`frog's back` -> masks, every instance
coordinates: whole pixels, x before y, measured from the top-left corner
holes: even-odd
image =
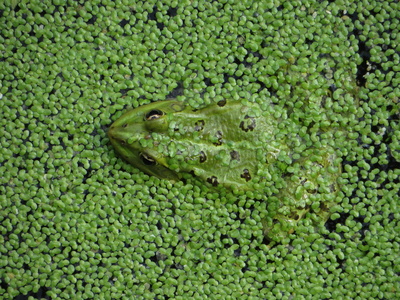
[[[245,101],[223,101],[198,110],[186,109],[170,116],[169,120],[170,128],[168,137],[169,141],[165,139],[165,153],[170,153],[170,166],[174,165],[174,161],[179,160],[177,172],[193,173],[215,186],[222,185],[245,189],[252,189],[253,181],[259,181],[258,174],[260,169],[264,169],[274,161],[281,151],[288,148],[284,137],[279,137],[278,130],[278,123],[282,121],[274,117],[273,108],[262,110],[258,104]],[[177,150],[171,152],[172,148]]]

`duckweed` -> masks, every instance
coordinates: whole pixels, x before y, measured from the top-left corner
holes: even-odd
[[[42,1],[5,0],[0,3],[0,121],[3,129],[0,135],[0,296],[4,300],[20,297],[34,299],[400,299],[399,258],[400,121],[399,88],[400,2],[396,0],[380,1],[274,1],[116,1]],[[300,133],[304,142],[293,151],[299,156],[310,145],[329,145],[335,148],[342,170],[338,195],[332,201],[332,214],[325,224],[317,226],[322,200],[317,197],[294,232],[287,223],[288,234],[277,240],[265,239],[261,220],[272,218],[276,210],[274,196],[281,187],[258,183],[267,193],[213,190],[194,177],[175,183],[146,175],[115,157],[106,134],[109,125],[127,109],[151,102],[173,98],[190,103],[193,108],[228,98],[239,100],[244,98],[265,107],[269,102],[287,112],[279,117],[292,119],[303,128]],[[262,170],[277,185],[283,182],[271,170]],[[298,167],[285,170],[295,175]],[[282,156],[282,167],[290,157]],[[282,135],[292,131],[281,127]],[[337,128],[333,134],[327,128]]]

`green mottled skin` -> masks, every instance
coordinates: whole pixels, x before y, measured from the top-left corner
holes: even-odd
[[[304,156],[293,158],[291,148],[302,143],[300,137],[294,133],[285,134],[287,128],[296,128],[293,122],[281,111],[277,111],[273,105],[261,105],[244,101],[223,101],[195,110],[182,102],[170,100],[144,105],[126,113],[113,123],[108,134],[113,145],[121,157],[147,174],[174,181],[179,180],[192,174],[217,187],[221,185],[236,190],[255,191],[260,187],[262,182],[273,182],[272,187],[268,190],[263,190],[270,198],[275,208],[263,222],[266,235],[273,239],[282,238],[292,231],[297,223],[310,209],[316,194],[322,194],[322,200],[317,211],[322,221],[326,221],[338,190],[337,178],[340,174],[340,167],[334,168],[335,156],[331,148],[306,149]],[[296,170],[293,174],[287,171],[289,166]],[[278,173],[283,180],[273,179]]]

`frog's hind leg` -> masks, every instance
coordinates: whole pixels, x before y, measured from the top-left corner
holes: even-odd
[[[336,160],[336,156],[332,148],[325,147],[320,149],[309,149],[307,154],[302,158],[294,162],[290,169],[291,173],[285,178],[286,186],[275,196],[276,214],[263,221],[264,233],[270,240],[279,241],[295,231],[299,221],[306,218],[308,212],[312,213],[311,222],[315,225],[318,223],[324,223],[328,220],[331,213],[331,209],[336,203],[335,201],[339,188],[337,180],[341,173],[340,163]]]

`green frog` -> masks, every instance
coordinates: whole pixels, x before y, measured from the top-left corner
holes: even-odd
[[[172,100],[165,100],[141,106],[126,113],[113,123],[108,133],[111,143],[122,158],[145,173],[172,181],[177,181],[195,176],[206,182],[213,188],[229,188],[237,193],[241,191],[257,191],[258,195],[264,195],[268,204],[268,212],[263,224],[265,235],[272,240],[278,240],[293,232],[298,222],[312,209],[324,223],[329,217],[329,211],[335,202],[336,195],[339,190],[337,180],[341,173],[334,151],[330,146],[306,147],[300,133],[300,127],[288,117],[285,110],[270,103],[254,103],[246,100],[240,101],[223,100],[196,110],[182,101]]]

